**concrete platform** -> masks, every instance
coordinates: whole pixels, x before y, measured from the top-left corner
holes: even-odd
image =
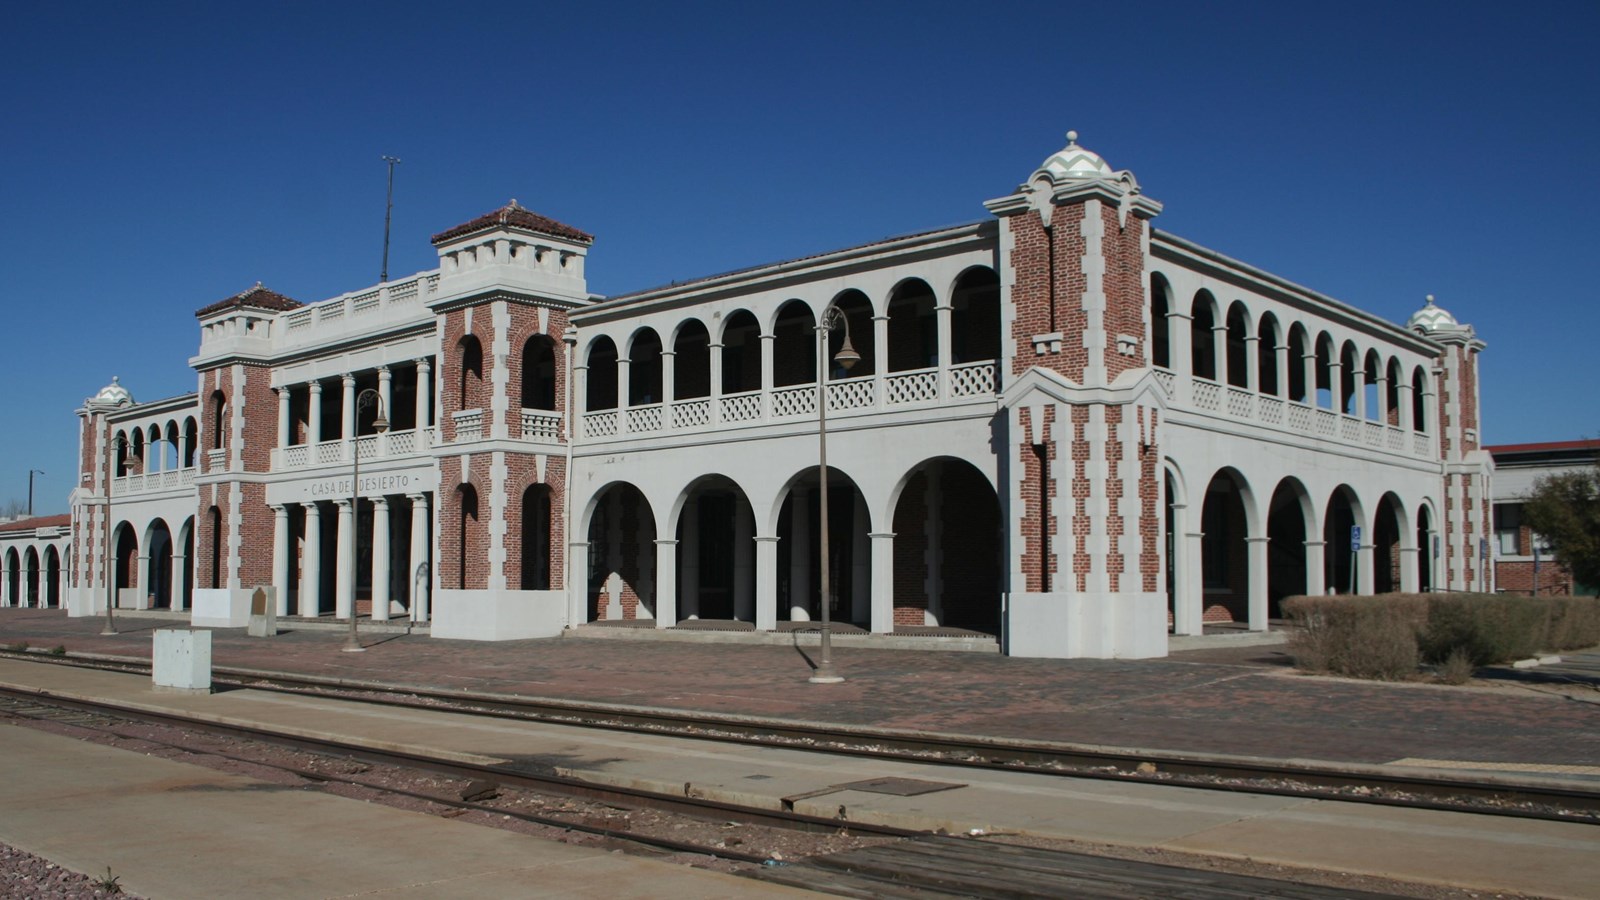
[[[1600,877],[1600,826],[1494,818],[1103,781],[1085,782],[1021,773],[838,758],[804,752],[496,720],[423,710],[405,710],[246,690],[200,696],[153,693],[143,677],[0,660],[0,684],[35,687],[60,696],[102,697],[143,708],[183,711],[234,724],[261,725],[368,745],[548,769],[597,782],[630,785],[778,808],[785,798],[811,794],[794,808],[816,815],[954,832],[1001,831],[1239,857],[1293,866],[1350,871],[1421,882],[1558,897],[1591,897]],[[949,784],[949,789],[908,797],[830,787],[887,776]],[[12,824],[10,793],[0,792],[0,840],[20,831],[26,850],[26,830]],[[235,795],[252,804],[258,795],[244,790]],[[0,772],[18,773],[8,759]],[[78,855],[94,871],[100,863]],[[54,850],[72,842],[53,841]]]
[[[802,897],[809,893],[717,873],[575,846],[247,778],[96,745],[25,728],[0,726],[0,841],[96,877],[110,869],[127,891],[162,900],[234,898],[414,897],[418,898],[555,897],[592,898]]]

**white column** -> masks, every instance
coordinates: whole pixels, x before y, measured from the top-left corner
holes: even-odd
[[[661,353],[662,377],[660,402],[664,404],[664,427],[671,427],[670,407],[675,398],[675,363],[676,351],[664,348]]]
[[[307,443],[314,446],[322,441],[322,385],[320,381],[314,380],[308,383],[309,395],[309,401]]]
[[[380,401],[380,412],[387,418],[392,418],[393,414],[392,389],[392,373],[386,365],[378,368],[379,379],[378,388],[378,394]],[[382,446],[384,439],[381,435],[379,439],[380,447],[380,453],[387,455]]]
[[[924,496],[925,515],[923,525],[925,540],[924,571],[924,593],[926,600],[923,625],[939,625],[943,620],[943,599],[942,558],[943,544],[941,506],[942,495],[939,467],[930,467],[927,472]]]
[[[869,537],[871,544],[871,597],[870,630],[874,633],[892,633],[894,629],[893,593],[894,585],[894,533],[870,533]]]
[[[1361,595],[1370,596],[1374,594],[1376,584],[1374,567],[1375,563],[1375,545],[1370,543],[1363,543],[1359,548],[1356,558],[1357,570],[1357,590]],[[1364,529],[1364,534],[1371,539],[1370,526]]]
[[[629,427],[627,411],[630,405],[631,367],[631,358],[618,358],[616,365],[617,378],[615,411],[617,415],[617,435],[629,434]]]
[[[356,562],[355,557],[355,543],[356,529],[354,504],[351,499],[345,498],[334,501],[338,509],[337,524],[336,597],[335,618],[348,618],[355,614],[354,603]]]
[[[872,572],[870,562],[871,555],[870,518],[864,497],[856,492],[852,528],[852,563],[851,580],[852,600],[850,616],[852,622],[871,622],[871,586]]]
[[[1401,546],[1400,551],[1400,578],[1399,591],[1411,593],[1419,592],[1420,588],[1419,548],[1414,546]]]
[[[321,534],[320,508],[316,501],[304,505],[305,514],[304,537],[298,611],[301,617],[317,617],[320,613],[320,588],[321,584],[320,565]]]
[[[1175,580],[1183,587],[1179,593],[1184,606],[1182,617],[1186,630],[1177,633],[1188,635],[1203,635],[1204,615],[1203,546],[1203,532],[1188,532],[1186,536],[1184,557],[1186,561],[1184,569],[1176,570]],[[1175,610],[1175,623],[1180,618]]]
[[[888,350],[888,315],[873,316],[873,350],[874,358],[872,380],[873,378],[873,405],[879,407],[885,405],[885,380],[887,372]]]
[[[1413,393],[1414,387],[1403,378],[1398,386],[1399,413],[1397,419],[1397,427],[1407,430],[1412,432],[1414,422],[1413,409],[1414,397]]]
[[[1226,311],[1221,309],[1221,321],[1214,324],[1212,330],[1212,338],[1215,381],[1223,385],[1228,384],[1228,367]]]
[[[798,487],[791,490],[791,539],[789,621],[810,621],[809,606],[811,591],[810,576],[811,572],[810,559],[812,545],[809,506],[805,491]]]
[[[429,503],[426,494],[408,495],[412,503],[411,534],[409,565],[407,576],[410,595],[410,614],[413,623],[423,623],[429,620],[429,601],[432,579],[432,566],[428,558],[430,545],[428,534],[430,519]],[[427,566],[426,577],[418,578],[423,565]]]
[[[1329,361],[1328,374],[1330,397],[1330,404],[1333,411],[1342,415],[1344,414],[1343,387],[1342,371],[1343,367],[1341,358],[1336,356]]]
[[[565,555],[566,579],[566,588],[568,596],[568,623],[569,627],[588,621],[588,593],[590,589],[587,576],[588,568],[589,542],[583,541],[569,541]]]
[[[291,440],[291,429],[290,406],[291,388],[286,385],[276,389],[278,397],[278,448],[289,447]]]
[[[676,570],[677,540],[656,540],[656,586],[655,595],[656,629],[663,629],[673,627],[678,622],[676,595]]]
[[[1259,358],[1260,354],[1260,335],[1250,335],[1245,338],[1246,374],[1246,389],[1255,392],[1259,392],[1261,386]]]
[[[1253,631],[1268,631],[1268,557],[1269,537],[1246,537],[1248,586],[1247,603],[1248,630]]]
[[[1289,370],[1289,348],[1287,344],[1275,345],[1275,365],[1277,377],[1277,396],[1286,400],[1290,397],[1289,386],[1291,377]]]
[[[1317,390],[1317,368],[1315,351],[1312,347],[1307,353],[1302,356],[1300,362],[1302,369],[1305,386],[1305,403],[1309,406],[1318,407]]]
[[[428,388],[429,375],[431,367],[427,357],[416,359],[417,366],[415,407],[416,427],[419,432],[428,427],[429,423],[431,397]]]
[[[777,597],[777,544],[779,536],[754,536],[756,555],[756,628],[760,631],[773,631],[776,627]]]
[[[290,584],[289,562],[290,558],[289,545],[290,540],[289,513],[288,506],[276,503],[272,508],[275,515],[275,522],[273,552],[273,583],[276,596],[276,615],[285,618],[288,614],[288,600]],[[181,584],[175,584],[173,590],[173,609],[181,605]]]
[[[949,381],[951,365],[952,330],[953,308],[948,301],[935,306],[936,320],[936,333],[939,398],[949,397]]]
[[[710,390],[708,399],[710,422],[713,426],[720,421],[721,406],[720,401],[723,394],[723,355],[724,345],[717,343],[711,343],[708,349],[710,357]]]
[[[1305,541],[1306,587],[1307,595],[1312,596],[1324,595],[1326,591],[1325,555],[1326,541]]]
[[[388,621],[391,592],[390,580],[393,562],[391,558],[388,497],[380,496],[373,498],[374,516],[371,583],[372,587],[372,607],[371,618],[375,621]],[[386,376],[388,370],[382,370]]]
[[[759,334],[761,353],[761,388],[760,399],[761,417],[764,421],[770,416],[771,408],[771,394],[774,388],[774,362],[775,334]]]
[[[11,595],[10,584],[11,569],[7,566],[8,554],[0,554],[0,607],[10,607],[16,604]]]
[[[1185,535],[1186,504],[1173,503],[1173,531],[1170,546],[1170,559],[1167,560],[1169,571],[1173,573],[1172,584],[1173,595],[1172,602],[1173,633],[1177,635],[1193,635],[1202,633],[1201,622],[1194,620],[1190,594],[1192,589],[1188,574],[1191,546]]]
[[[341,439],[345,445],[345,454],[344,458],[347,462],[353,457],[354,449],[353,441],[356,435],[356,389],[356,380],[353,374],[346,374],[342,376]]]
[[[1364,366],[1358,361],[1358,368],[1352,372],[1352,389],[1355,393],[1354,414],[1359,419],[1366,420],[1366,399],[1367,389],[1366,371]]]
[[[1389,383],[1386,369],[1380,369],[1379,375],[1376,381],[1377,387],[1376,395],[1377,405],[1377,421],[1388,427],[1391,411],[1389,404]]]
[[[1192,382],[1194,371],[1192,343],[1192,318],[1190,314],[1171,310],[1167,316],[1169,328],[1170,344],[1169,350],[1174,374],[1181,377],[1174,378],[1174,402],[1186,402],[1193,396]]]

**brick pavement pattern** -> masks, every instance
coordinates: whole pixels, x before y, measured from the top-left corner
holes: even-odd
[[[342,653],[343,632],[303,630],[259,640],[234,629],[213,632],[213,659],[217,666],[281,671],[389,683],[840,724],[1173,751],[1368,763],[1414,758],[1573,766],[1600,766],[1600,705],[1512,687],[1460,688],[1421,684],[1385,684],[1301,676],[1281,665],[1262,665],[1282,653],[1271,647],[1234,655],[1236,662],[1204,661],[1231,655],[1204,651],[1158,660],[1044,660],[975,653],[834,648],[844,684],[807,685],[811,651],[799,647],[569,638],[500,642],[441,641],[418,635],[365,635],[366,653]],[[152,631],[179,623],[148,618],[122,618],[117,636],[100,636],[103,619],[70,619],[57,610],[0,609],[0,646],[26,642],[32,647],[149,658]]]

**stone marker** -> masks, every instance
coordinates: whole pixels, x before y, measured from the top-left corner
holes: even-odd
[[[257,586],[251,596],[250,611],[247,632],[252,637],[272,637],[277,635],[275,592],[275,588],[271,586]]]
[[[156,692],[179,693],[209,693],[211,689],[211,632],[203,630],[179,629],[159,629],[153,635],[152,674],[153,688]]]

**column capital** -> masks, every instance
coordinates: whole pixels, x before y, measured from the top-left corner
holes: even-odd
[[[767,542],[776,543],[782,539],[778,536],[773,536],[757,535],[752,537],[755,542]]]
[[[405,496],[415,504],[423,504],[425,505],[429,502],[426,494],[416,493],[418,494],[406,494]]]
[[[350,510],[353,502],[352,498],[344,497],[333,499],[333,503],[337,506],[342,514]]]
[[[313,379],[307,382],[308,387],[311,393],[316,394],[322,394],[322,382],[318,379]]]
[[[356,382],[356,376],[352,373],[345,373],[341,375],[341,383],[347,388],[353,388]]]
[[[429,357],[420,357],[413,360],[419,369],[427,370],[431,369],[431,362],[429,361]]]
[[[895,532],[869,532],[867,536],[871,539],[892,539],[897,536]]]
[[[675,546],[680,542],[677,540],[658,539],[653,542],[657,547],[668,546]]]
[[[382,364],[377,367],[377,371],[379,375],[380,379],[388,379],[392,377],[391,368],[386,364]]]
[[[388,497],[385,495],[378,495],[373,497],[368,501],[378,508],[386,508],[388,504]]]
[[[1269,537],[1247,537],[1243,540],[1248,544],[1255,543],[1262,543],[1264,544],[1270,542],[1271,538]]]

